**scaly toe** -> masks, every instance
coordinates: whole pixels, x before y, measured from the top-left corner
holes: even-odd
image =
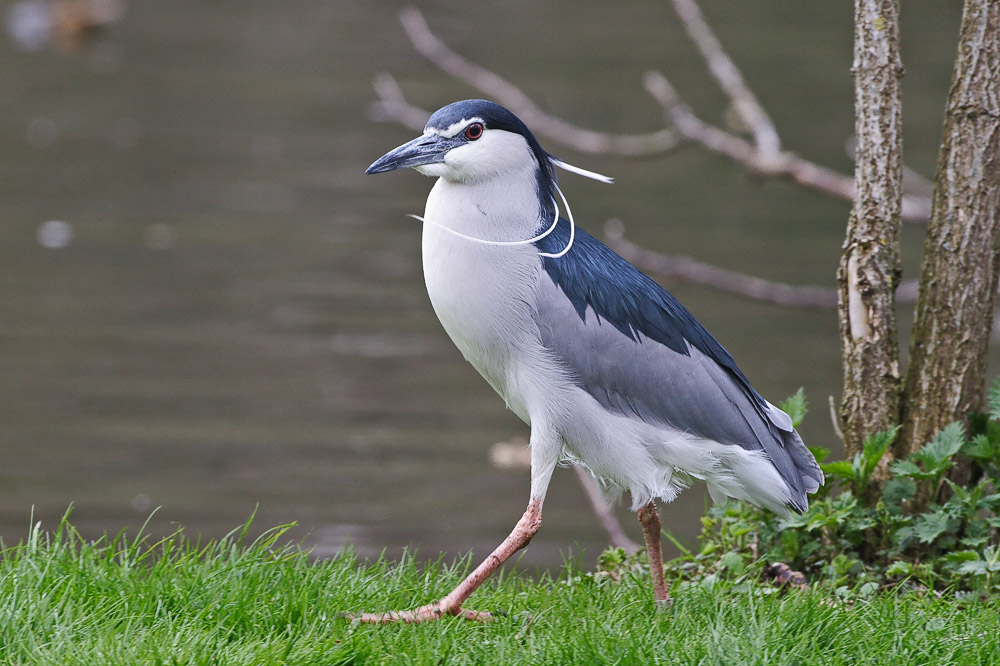
[[[468,610],[457,607],[446,607],[437,603],[424,606],[413,610],[403,611],[390,611],[379,613],[366,613],[356,614],[346,613],[342,616],[349,620],[364,623],[371,623],[384,624],[400,622],[405,623],[421,623],[436,620],[446,616],[457,616],[471,621],[488,622],[493,620],[494,616],[490,612]]]

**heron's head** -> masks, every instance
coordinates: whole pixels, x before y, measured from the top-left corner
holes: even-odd
[[[547,185],[554,177],[551,158],[541,147],[532,133],[518,117],[502,106],[485,100],[476,99],[456,102],[442,108],[430,116],[422,135],[386,154],[369,167],[366,173],[375,174],[406,167],[414,168],[425,175],[441,177],[449,181],[465,183],[477,183],[519,172],[535,171],[544,187],[547,202],[550,189]]]

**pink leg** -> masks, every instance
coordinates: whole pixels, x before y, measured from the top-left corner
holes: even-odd
[[[532,499],[526,511],[507,538],[470,574],[451,592],[436,603],[408,611],[392,611],[381,613],[364,613],[359,616],[347,616],[365,623],[382,623],[399,622],[414,623],[435,620],[447,615],[459,616],[469,620],[488,621],[493,619],[490,613],[463,609],[461,605],[493,572],[516,552],[527,545],[538,530],[541,523],[541,499]]]
[[[650,501],[647,505],[638,511],[638,518],[642,528],[645,540],[654,592],[654,599],[657,604],[664,607],[669,606],[671,600],[667,591],[664,574],[661,545],[661,524],[654,501]]]

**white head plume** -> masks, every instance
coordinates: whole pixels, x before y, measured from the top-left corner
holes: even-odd
[[[609,184],[614,182],[613,178],[594,172],[571,165],[559,159],[549,155],[550,161],[555,165],[565,170],[581,176]]]

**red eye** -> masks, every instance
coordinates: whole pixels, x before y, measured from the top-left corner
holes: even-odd
[[[482,136],[484,129],[483,125],[480,123],[472,123],[465,129],[464,133],[465,137],[471,141],[474,141],[478,139]]]

